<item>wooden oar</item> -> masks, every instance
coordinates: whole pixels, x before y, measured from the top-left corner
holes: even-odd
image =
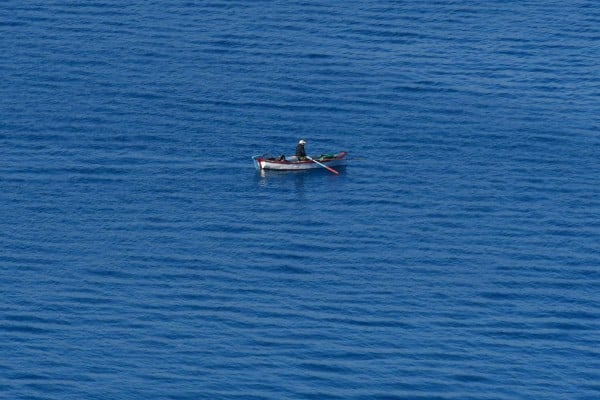
[[[335,174],[338,175],[339,173],[339,172],[332,168],[317,161],[308,156],[306,156],[306,158],[323,167]]]

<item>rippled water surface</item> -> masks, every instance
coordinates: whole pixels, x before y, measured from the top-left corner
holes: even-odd
[[[600,397],[600,136],[600,5],[593,1],[302,1],[113,1],[8,1],[0,6],[0,399],[595,399]],[[305,138],[309,154],[348,150],[350,164],[337,175],[321,170],[305,173],[256,173],[250,156],[263,153],[291,154],[299,138]]]

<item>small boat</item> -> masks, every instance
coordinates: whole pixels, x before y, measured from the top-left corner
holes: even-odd
[[[282,156],[274,157],[271,155],[252,156],[256,170],[268,170],[291,171],[306,170],[331,167],[342,166],[346,165],[346,151],[343,151],[336,154],[322,154],[318,156],[313,156],[307,157],[308,159],[300,161],[296,156]]]

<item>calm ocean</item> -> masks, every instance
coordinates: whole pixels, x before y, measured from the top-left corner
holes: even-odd
[[[592,0],[488,1],[240,1],[25,1],[9,0],[0,2],[0,394],[1,400],[230,399],[387,399],[599,399],[600,391],[600,3]],[[257,173],[250,157],[263,153],[290,154],[301,137],[310,155],[348,150],[350,164],[337,176],[325,170],[300,173]]]

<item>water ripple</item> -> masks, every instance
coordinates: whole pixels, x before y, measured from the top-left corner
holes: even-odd
[[[437,399],[598,398],[598,274],[600,225],[597,95],[600,80],[596,47],[600,14],[593,2],[462,3],[451,1],[384,3],[347,2],[342,6],[314,0],[295,4],[215,0],[201,3],[187,2],[28,4],[8,0],[0,12],[2,62],[0,141],[0,313],[0,391],[10,399],[194,398]],[[310,152],[349,150],[349,165],[336,176],[325,170],[293,174],[256,174],[249,157],[257,153],[290,154],[300,137],[307,139]]]

